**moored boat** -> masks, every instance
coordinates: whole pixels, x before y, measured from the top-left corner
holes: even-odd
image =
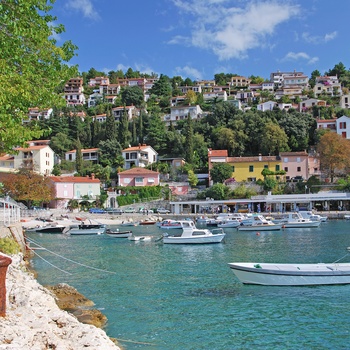
[[[239,226],[236,228],[240,231],[272,231],[279,230],[283,227],[281,223],[272,223],[274,222],[268,220],[262,215],[257,215],[253,217],[253,220],[251,224],[247,224]]]
[[[100,224],[85,224],[81,224],[73,225],[69,226],[69,227],[66,233],[70,235],[99,235],[105,233],[106,227],[106,225]]]
[[[164,244],[197,244],[218,243],[222,242],[225,236],[225,234],[221,228],[211,231],[208,229],[200,229],[195,226],[194,222],[189,220],[184,220],[186,221],[181,221],[183,227],[181,232],[176,232],[174,235],[164,234],[162,239]]]
[[[305,228],[318,227],[321,223],[321,221],[312,221],[309,219],[301,217],[303,216],[298,212],[294,212],[296,213],[288,213],[281,221],[283,229],[284,228],[301,228],[299,227]]]
[[[57,224],[49,224],[49,225],[32,227],[33,228],[27,228],[26,231],[28,233],[34,232],[39,233],[62,233],[66,226]]]
[[[254,262],[244,263],[239,262],[237,263],[229,263],[229,267],[231,268],[238,279],[244,284],[250,284],[276,286],[297,286],[320,285],[346,284],[350,284],[350,263],[333,263],[303,264],[298,264],[292,263],[288,264],[270,263],[252,263]]]
[[[115,238],[127,238],[131,236],[132,235],[132,231],[128,230],[129,231],[119,231],[119,229],[115,230],[107,229],[106,230],[105,232],[107,236]]]

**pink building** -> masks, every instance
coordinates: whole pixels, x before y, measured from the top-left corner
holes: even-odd
[[[159,173],[154,171],[139,167],[135,167],[118,173],[118,180],[119,186],[157,186],[160,182],[159,177]]]

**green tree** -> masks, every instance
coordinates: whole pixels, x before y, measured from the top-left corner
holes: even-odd
[[[190,164],[194,163],[193,162],[193,153],[194,149],[193,136],[193,121],[189,113],[188,114],[185,126],[185,145],[186,143],[185,152],[185,160]]]
[[[73,146],[73,143],[71,139],[67,137],[67,134],[63,133],[59,133],[57,134],[51,138],[50,142],[50,146],[51,148],[59,157],[64,158],[66,152],[72,150]]]
[[[78,138],[76,142],[76,172],[79,174],[81,174],[83,166],[82,148],[81,147],[80,139]]]
[[[61,95],[54,93],[59,85],[77,74],[76,66],[69,67],[66,63],[73,57],[76,47],[70,42],[66,42],[59,46],[51,34],[60,34],[65,30],[62,25],[54,25],[56,18],[49,14],[52,7],[42,0],[3,0],[0,4],[1,29],[0,34],[0,116],[0,152],[11,152],[14,146],[24,146],[27,140],[42,136],[43,132],[37,127],[30,128],[22,124],[23,119],[27,119],[29,107],[36,107],[40,109],[64,105],[64,100]],[[51,0],[52,5],[55,0]]]
[[[199,180],[198,181],[198,177],[194,174],[193,170],[189,170],[188,173],[188,180],[191,187],[193,187],[197,185]]]
[[[158,97],[163,96],[167,96],[170,98],[172,94],[172,89],[171,85],[170,80],[166,75],[163,75],[161,74],[159,79],[157,80],[149,91],[150,94],[153,94],[157,96]]]
[[[213,165],[212,169],[210,171],[210,176],[214,183],[222,183],[227,179],[231,177],[232,177],[233,167],[227,163],[218,163]]]
[[[118,132],[119,136],[119,143],[121,144],[122,148],[127,148],[131,141],[131,134],[129,130],[129,116],[124,106],[124,110],[121,116],[119,124],[119,128]]]
[[[117,138],[117,135],[115,118],[112,113],[111,109],[108,109],[106,117],[105,140],[113,140]]]
[[[144,97],[143,90],[138,86],[128,86],[124,88],[123,89],[121,93],[122,100],[122,104],[129,106],[134,105],[139,108],[143,105],[144,101]]]
[[[270,122],[267,123],[263,132],[261,136],[261,149],[263,153],[272,155],[277,154],[282,151],[289,151],[288,143],[288,139],[286,134],[283,129],[282,129],[276,124]]]

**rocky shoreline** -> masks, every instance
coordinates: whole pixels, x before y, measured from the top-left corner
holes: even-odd
[[[67,350],[81,350],[85,349],[96,350],[121,350],[118,346],[109,338],[103,330],[90,324],[81,323],[74,315],[59,308],[56,301],[67,309],[72,309],[72,304],[66,302],[74,295],[81,305],[92,304],[71,286],[61,285],[50,287],[51,291],[38,283],[34,277],[28,270],[21,253],[10,257],[13,261],[8,267],[6,278],[6,315],[0,319],[0,348],[7,350],[40,350],[44,349]],[[101,325],[106,321],[102,316]],[[58,299],[53,292],[57,292]],[[77,304],[73,307],[77,310]]]

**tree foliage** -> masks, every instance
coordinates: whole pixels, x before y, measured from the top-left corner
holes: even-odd
[[[350,165],[350,160],[349,156],[350,152],[350,141],[333,132],[327,132],[321,137],[317,148],[319,156],[322,169],[333,182],[334,178],[337,174],[341,174],[344,169]]]
[[[55,192],[53,184],[49,177],[45,177],[27,169],[20,169],[19,174],[11,174],[10,176],[3,180],[4,190],[7,193],[14,199],[17,201],[24,202],[27,206],[31,206],[34,203],[47,203],[55,198]]]
[[[232,177],[233,167],[230,165],[226,163],[216,163],[218,164],[214,164],[213,168],[210,171],[210,176],[214,183],[222,183],[227,179]]]
[[[61,95],[55,93],[57,87],[77,74],[77,67],[69,67],[67,63],[73,56],[76,48],[71,42],[66,42],[59,46],[52,35],[62,33],[65,28],[61,25],[54,26],[56,19],[48,13],[53,7],[48,5],[46,0],[3,0],[0,4],[0,14],[1,18],[0,31],[0,92],[0,151],[11,151],[14,146],[24,145],[27,141],[43,134],[37,127],[28,128],[22,124],[22,119],[27,119],[29,107],[36,107],[43,109],[64,104],[64,100]],[[53,4],[54,0],[49,1]]]

